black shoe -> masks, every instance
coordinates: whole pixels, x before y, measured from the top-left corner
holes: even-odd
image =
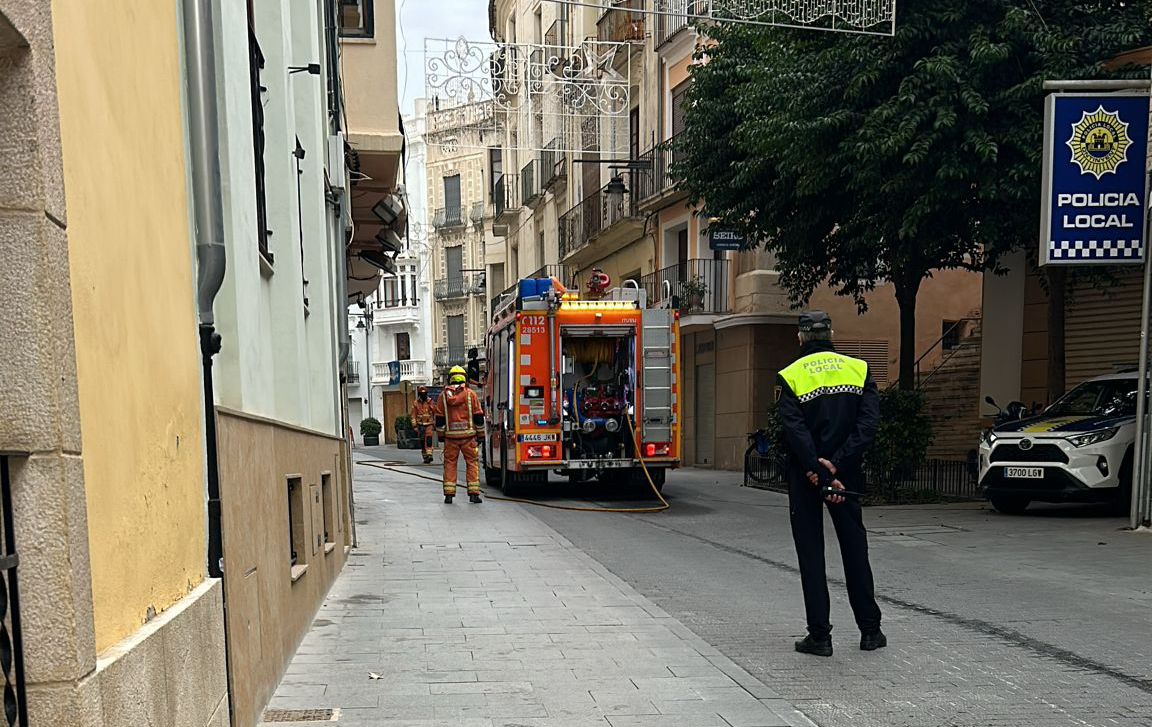
[[[477,504],[482,502],[481,496],[478,494],[470,494],[469,497],[471,503],[477,503]]]
[[[802,640],[795,642],[795,651],[802,653],[825,657],[830,657],[833,653],[833,648],[831,638],[827,637],[822,639],[809,635]]]
[[[426,464],[430,464],[433,462],[433,458],[430,456],[424,456],[422,461]]]
[[[454,495],[448,494],[444,495],[444,500],[445,504],[452,504],[453,502]]]
[[[882,631],[878,630],[870,633],[865,633],[861,635],[860,649],[866,651],[872,651],[887,646],[887,640]]]

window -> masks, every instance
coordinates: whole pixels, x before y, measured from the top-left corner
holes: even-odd
[[[374,0],[340,0],[339,16],[340,32],[341,37],[362,38],[370,38],[374,36]]]
[[[461,197],[461,183],[460,174],[443,177],[444,199],[445,211],[446,215],[445,219],[447,225],[458,225],[462,223]]]
[[[306,560],[306,545],[304,535],[304,523],[302,481],[301,477],[288,477],[287,484],[289,531],[289,549],[293,580],[297,579],[304,571]]]
[[[274,257],[269,248],[269,239],[272,234],[268,227],[268,219],[265,164],[264,159],[265,146],[263,94],[267,89],[261,84],[261,72],[265,65],[265,59],[257,39],[254,27],[251,4],[249,5],[248,18],[249,22],[250,80],[250,97],[252,108],[252,114],[254,149],[254,168],[256,188],[256,217],[258,250],[269,264],[273,261]]]
[[[941,345],[944,350],[951,350],[955,348],[959,345],[961,322],[953,320],[943,320],[941,326],[941,336],[942,338]]]
[[[331,473],[327,472],[321,474],[321,484],[323,503],[323,534],[325,553],[329,553],[334,550],[336,534],[336,505],[334,491],[331,481]]]
[[[489,192],[494,203],[496,199],[496,181],[503,175],[502,148],[489,148],[490,187]]]
[[[452,315],[447,317],[447,337],[450,362],[455,365],[457,360],[463,361],[465,357],[465,321],[463,315]]]
[[[836,350],[845,355],[864,360],[868,365],[868,370],[876,384],[881,388],[885,387],[889,381],[889,342],[885,340],[838,340],[834,343]]]
[[[396,349],[397,353],[396,356],[397,360],[406,361],[411,359],[411,355],[410,336],[408,332],[395,333]]]
[[[455,296],[462,294],[464,288],[463,267],[463,246],[450,247],[445,249],[447,285],[449,290],[449,294]]]
[[[682,83],[674,88],[671,94],[671,136],[674,137],[681,133],[684,127],[684,117],[687,104],[687,93],[691,85],[690,81]]]

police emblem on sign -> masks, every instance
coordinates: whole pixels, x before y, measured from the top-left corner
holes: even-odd
[[[1083,111],[1080,120],[1072,125],[1072,134],[1066,143],[1072,153],[1072,162],[1078,166],[1082,174],[1093,174],[1098,181],[1104,174],[1115,173],[1118,167],[1127,160],[1127,152],[1132,142],[1128,134],[1129,124],[1120,119],[1119,113],[1106,111],[1101,104],[1095,112]]]

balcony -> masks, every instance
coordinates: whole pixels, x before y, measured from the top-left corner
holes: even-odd
[[[643,0],[616,0],[613,6],[605,10],[597,23],[597,30],[598,40],[604,42],[643,42],[645,38],[645,18],[642,12],[643,8]],[[673,0],[671,4],[674,9],[678,6],[677,0]]]
[[[477,349],[479,358],[485,358],[485,347],[480,344],[470,344],[472,345],[454,346],[447,346],[437,347],[434,354],[434,366],[439,367],[462,366],[466,365],[468,351],[474,348]]]
[[[493,191],[495,210],[494,220],[495,224],[504,226],[517,220],[521,206],[520,198],[519,179],[517,174],[503,174],[494,182]],[[504,233],[496,232],[496,234],[506,234],[506,230]]]
[[[477,274],[452,276],[434,282],[434,295],[437,300],[444,300],[460,298],[472,295],[484,293],[485,287],[484,273]]]
[[[656,24],[655,47],[659,48],[690,26],[690,15],[699,15],[707,13],[708,0],[666,0],[665,6],[666,14],[657,15]]]
[[[466,207],[461,206],[436,208],[433,213],[431,223],[434,228],[439,229],[446,229],[457,228],[466,226],[468,220]]]
[[[566,156],[562,151],[557,151],[558,140],[553,139],[541,153],[538,169],[541,180],[541,191],[549,191],[555,186],[561,185],[566,181],[567,171],[567,161]]]
[[[642,277],[639,282],[646,292],[650,305],[670,303],[671,307],[686,315],[721,314],[730,312],[731,306],[729,299],[729,261],[724,259],[689,259]]]
[[[355,361],[349,361],[348,366],[349,370],[346,375],[346,382],[349,386],[358,385],[360,381],[359,363]]]
[[[672,166],[683,158],[683,153],[675,148],[680,135],[677,135],[656,145],[640,156],[640,160],[647,163],[647,168],[634,174],[636,199],[642,208],[646,208],[654,202],[661,202],[682,194],[677,188],[672,172]]]
[[[483,201],[475,201],[472,205],[469,218],[473,225],[482,226],[486,211],[486,203]]]
[[[521,188],[521,199],[523,204],[531,206],[534,203],[541,200],[543,196],[543,192],[540,177],[538,173],[538,161],[534,159],[528,162],[521,170],[520,174]]]
[[[372,322],[374,326],[386,326],[400,324],[414,324],[420,322],[420,309],[418,299],[412,298],[402,303],[394,301],[385,303],[374,301],[372,311]]]
[[[376,385],[397,385],[405,381],[418,385],[431,383],[426,360],[420,360],[403,360],[387,362],[373,362],[372,367],[372,383]]]
[[[606,194],[606,185],[588,196],[561,216],[559,223],[559,235],[560,259],[582,265],[580,260],[570,260],[572,256],[582,257],[586,247],[593,257],[603,248],[632,241],[642,232],[643,224],[639,217],[635,196],[627,191],[618,203]],[[627,178],[634,186],[637,175],[633,174]]]

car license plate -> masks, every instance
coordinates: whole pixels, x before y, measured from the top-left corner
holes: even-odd
[[[1037,479],[1043,479],[1044,475],[1043,468],[1033,467],[1005,467],[1005,477],[1010,478]]]
[[[556,441],[556,434],[552,433],[541,433],[539,434],[525,434],[521,435],[521,441],[526,442],[552,442]]]

